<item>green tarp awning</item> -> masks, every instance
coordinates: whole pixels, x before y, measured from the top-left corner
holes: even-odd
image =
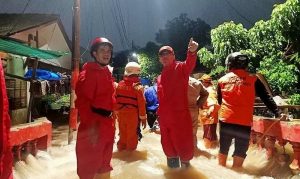
[[[31,57],[35,57],[41,59],[57,59],[57,58],[67,54],[69,53],[53,51],[37,49],[38,48],[33,48],[31,47],[15,41],[4,39],[0,39],[0,51],[2,51],[8,53],[14,54],[22,56]]]

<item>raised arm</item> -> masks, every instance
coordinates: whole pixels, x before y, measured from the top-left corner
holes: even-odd
[[[198,46],[199,46],[197,42],[193,41],[193,38],[191,38],[188,45],[188,49],[187,56],[185,62],[184,61],[188,74],[190,74],[192,72],[196,64],[197,54],[197,50]]]

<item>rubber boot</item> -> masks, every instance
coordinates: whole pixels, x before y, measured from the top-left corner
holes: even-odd
[[[219,153],[218,156],[218,161],[219,165],[226,167],[227,155]]]
[[[202,140],[204,141],[204,145],[206,149],[210,149],[212,145],[211,141],[205,138]]]
[[[177,157],[168,157],[167,160],[167,164],[169,168],[179,168],[180,166],[179,158]]]
[[[110,172],[105,172],[107,173],[97,173],[94,177],[93,179],[110,179]]]
[[[181,161],[181,168],[186,169],[190,167],[191,166],[189,161]]]
[[[219,145],[219,141],[217,140],[213,140],[215,141],[211,141],[211,149],[214,149],[218,147]]]
[[[242,168],[243,162],[244,162],[244,158],[236,156],[234,156],[233,159],[233,163],[232,168],[236,169],[241,168]]]

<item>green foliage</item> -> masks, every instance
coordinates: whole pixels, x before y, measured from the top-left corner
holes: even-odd
[[[66,107],[70,107],[70,94],[62,95],[62,96],[58,94],[49,94],[51,95],[46,95],[42,97],[42,101],[46,101],[48,105],[49,105],[51,109],[62,109],[60,108],[64,106]]]
[[[291,94],[295,92],[296,87],[298,80],[297,72],[298,74],[299,72],[295,65],[291,64],[291,65],[286,64],[280,57],[282,56],[279,53],[277,56],[265,57],[261,63],[260,72],[261,73],[266,76],[266,77],[270,84],[275,94]]]
[[[210,51],[204,47],[197,52],[201,63],[206,67],[211,69],[211,75],[217,76],[225,72],[225,65],[224,63],[226,56],[232,52],[239,51],[248,55],[250,59],[249,71],[254,72],[259,71],[265,75],[276,94],[284,94],[289,95],[294,93],[299,84],[298,80],[300,77],[300,59],[299,55],[300,49],[300,5],[299,0],[288,0],[283,4],[274,7],[270,20],[266,21],[259,21],[249,30],[244,29],[242,25],[231,22],[226,22],[220,25],[211,31],[212,50]]]
[[[49,103],[55,102],[59,97],[57,94],[50,94],[48,95],[42,96],[41,100],[43,101],[47,101]]]
[[[296,53],[292,55],[291,56],[290,60],[294,62],[296,64],[300,64],[300,56],[298,51],[297,53]]]
[[[214,78],[219,78],[225,74],[226,68],[223,66],[215,66],[217,67],[212,70],[211,71],[210,75]]]
[[[201,48],[197,53],[197,54],[199,58],[200,62],[201,63],[206,67],[212,69],[219,65],[221,65],[221,63],[217,63],[219,62],[215,60],[214,55],[215,54],[212,54],[209,50],[205,48]]]
[[[294,94],[289,97],[290,99],[288,102],[289,104],[294,105],[300,105],[300,94]]]
[[[278,5],[273,9],[271,17],[271,21],[273,28],[278,29],[286,39],[290,42],[294,43],[298,42],[298,44],[294,44],[299,47],[300,33],[300,4],[299,0],[288,0],[283,4]]]
[[[231,21],[232,22],[224,22],[226,23],[220,25],[216,28],[211,31],[211,34],[212,46],[214,50],[214,54],[217,59],[215,60],[221,60],[222,64],[225,64],[225,60],[228,55],[233,52],[249,49],[250,45],[249,44],[249,40],[248,36],[247,31],[243,26],[242,24],[235,24],[235,23]]]
[[[211,31],[211,36],[213,51],[213,53],[205,48],[200,49],[197,53],[201,63],[206,67],[211,69],[211,75],[217,77],[225,73],[226,68],[225,67],[225,60],[228,55],[233,52],[244,50],[246,50],[250,47],[249,43],[249,39],[247,33],[247,29],[243,28],[242,24],[234,24],[234,22],[226,22]]]
[[[205,48],[201,48],[197,53],[198,56],[200,60],[200,64],[201,63],[206,67],[210,69],[211,69],[210,76],[214,77],[212,78],[217,78],[221,76],[225,73],[226,70],[223,64],[223,67],[222,64],[220,60],[214,60],[216,59],[212,53],[208,50]]]
[[[156,77],[160,74],[162,67],[158,59],[158,55],[157,55],[159,48],[156,44],[152,42],[148,42],[145,48],[139,50],[138,55],[138,60],[141,66],[141,70],[142,70],[141,76],[150,77],[148,78],[152,79]]]
[[[254,26],[249,30],[249,36],[251,49],[252,49],[258,58],[261,58],[265,56],[270,56],[270,54],[276,54],[279,50],[283,48],[284,40],[283,36],[282,36],[280,31],[272,26],[272,23],[269,21],[265,21],[261,20],[261,21],[256,22]]]

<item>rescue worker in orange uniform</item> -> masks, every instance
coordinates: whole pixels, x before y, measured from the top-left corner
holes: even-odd
[[[123,80],[119,82],[116,91],[117,109],[116,107],[117,112],[119,127],[119,140],[117,146],[119,151],[126,150],[132,151],[137,149],[138,139],[137,129],[139,126],[141,121],[144,130],[146,126],[146,102],[144,96],[144,89],[140,82],[139,76],[141,72],[141,68],[139,64],[135,62],[129,62],[125,67],[125,72]]]
[[[80,124],[78,130],[76,147],[77,165],[77,173],[80,179],[106,178],[109,178],[112,167],[110,163],[112,157],[115,129],[115,124],[112,111],[116,101],[115,98],[115,91],[114,80],[112,76],[112,68],[108,65],[111,59],[113,47],[112,43],[108,39],[101,37],[97,37],[92,42],[90,51],[91,55],[94,59],[94,61],[85,63],[79,77],[75,90],[77,98],[75,104],[78,109],[80,118]]]
[[[4,72],[2,65],[2,59],[0,58],[1,59],[0,66],[0,100],[1,98],[0,106],[0,178],[3,179],[11,179],[13,178],[12,167],[13,163],[13,159],[11,147],[9,138],[10,132],[10,127],[9,104],[6,89],[5,79]]]
[[[279,111],[277,106],[270,94],[268,93],[266,88],[256,75],[250,74],[247,70],[249,59],[247,55],[241,54],[240,52],[236,52],[229,55],[228,56],[225,62],[229,72],[218,80],[218,85],[217,89],[218,101],[221,106],[219,113],[220,133],[220,147],[218,159],[221,166],[226,166],[227,156],[232,140],[235,139],[234,145],[233,162],[232,168],[237,169],[241,168],[245,158],[248,149],[251,129],[253,118],[253,110],[255,95],[259,96],[264,103],[275,115],[275,117],[279,117]]]
[[[202,110],[200,110],[200,112],[199,116],[200,120],[203,125],[203,129],[204,133],[203,134],[204,146],[208,149],[217,147],[218,143],[216,129],[217,129],[218,117],[218,111],[220,107],[218,103],[216,90],[213,85],[212,83],[212,79],[209,75],[205,74],[200,78],[200,80],[204,87],[205,87],[209,94],[207,100],[204,104]]]
[[[194,154],[201,150],[197,147],[197,133],[199,125],[199,119],[198,121],[199,112],[199,108],[202,108],[207,99],[208,95],[208,93],[207,91],[199,80],[195,79],[196,78],[189,77],[188,88],[188,105],[192,120],[193,133],[194,149]]]
[[[163,150],[167,158],[167,164],[169,168],[176,168],[180,167],[180,160],[181,162],[181,167],[184,168],[191,166],[189,161],[193,158],[194,152],[192,122],[188,107],[188,98],[187,96],[189,76],[194,68],[197,58],[196,51],[198,47],[198,43],[191,38],[188,46],[187,59],[183,62],[175,61],[175,55],[173,49],[169,46],[165,46],[161,47],[158,53],[159,59],[163,66],[162,72],[157,81],[158,90],[159,106],[158,112],[160,129],[161,129],[161,141]]]

